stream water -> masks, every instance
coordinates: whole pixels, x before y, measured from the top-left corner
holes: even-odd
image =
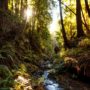
[[[49,73],[48,71],[44,71],[44,76],[43,74],[45,81],[44,82],[45,90],[64,90],[64,89],[60,87],[60,86],[56,81],[56,80],[51,79],[48,77]]]

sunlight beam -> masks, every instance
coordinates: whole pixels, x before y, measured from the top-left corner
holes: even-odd
[[[27,8],[24,13],[25,14],[25,18],[26,18],[28,22],[29,20],[33,15],[33,10],[31,8]]]
[[[50,29],[49,27],[50,31],[51,35],[53,33],[55,33],[56,25],[55,21],[54,23],[53,21],[50,25]]]

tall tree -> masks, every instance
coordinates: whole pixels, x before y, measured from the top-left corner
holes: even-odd
[[[70,46],[66,36],[66,34],[63,21],[62,8],[61,4],[61,0],[59,0],[60,13],[61,22],[62,28],[61,32],[62,30],[62,34],[64,41],[64,47],[66,48],[70,48]]]
[[[8,0],[0,0],[0,8],[3,10],[8,10]]]
[[[3,20],[3,16],[2,11],[7,11],[8,9],[8,0],[0,0],[0,29],[2,29]]]
[[[29,31],[28,35],[29,33],[29,39],[30,37],[29,41],[31,45],[31,49],[32,47],[34,51],[36,48],[36,52],[38,49],[38,51],[42,51],[42,47],[43,49],[46,43],[44,42],[47,42],[49,38],[49,34],[48,27],[47,27],[51,20],[51,16],[49,11],[51,6],[51,1],[54,1],[52,0],[33,0],[30,2],[31,6],[29,6],[33,9],[31,10],[35,12],[31,13],[34,15],[32,17],[34,18],[30,18],[30,22],[28,23],[32,23],[30,25]],[[36,39],[36,43],[35,41]]]
[[[88,4],[88,0],[85,0],[85,4],[86,10],[88,14],[89,18],[90,16],[90,9]]]
[[[21,5],[20,10],[20,14],[22,17],[23,13],[23,0],[21,0],[21,2],[20,7]]]
[[[20,15],[23,16],[24,11],[27,7],[28,9],[29,4],[28,6],[28,0],[20,0],[19,4],[20,2]],[[29,0],[29,2],[30,2],[30,1]]]
[[[81,11],[81,4],[80,0],[76,0],[76,18],[77,30],[77,37],[79,38],[85,36],[82,26]]]
[[[11,0],[11,8],[13,12],[14,9],[14,0]]]
[[[15,12],[18,16],[19,12],[19,8],[20,0],[16,0],[15,3]]]

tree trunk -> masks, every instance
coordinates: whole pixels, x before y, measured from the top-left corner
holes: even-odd
[[[8,10],[8,0],[0,0],[0,8],[3,10]]]
[[[85,25],[87,35],[89,35],[90,33],[89,27],[87,26],[89,26],[86,21],[84,15],[82,8],[81,6],[81,9],[82,15],[84,22],[84,27]]]
[[[19,13],[19,1],[17,0],[15,2],[15,14],[18,15]]]
[[[2,30],[3,18],[3,12],[7,11],[8,9],[8,0],[0,0],[0,32]]]
[[[24,10],[24,5],[23,7],[24,2],[25,1],[21,0],[21,4],[20,11],[20,15],[23,16]]]
[[[85,36],[82,26],[81,13],[81,5],[80,0],[76,0],[76,18],[77,30],[77,37],[79,38]]]
[[[88,0],[85,0],[85,4],[86,10],[88,14],[89,18],[90,16],[90,9],[88,4]]]
[[[64,27],[63,20],[62,11],[61,0],[59,0],[59,2],[60,14],[61,22],[62,30],[61,30],[64,42],[64,47],[66,48],[70,48],[70,46],[66,36],[65,28]]]
[[[11,1],[12,11],[14,11],[14,7],[13,4],[14,6],[14,1],[13,0]]]

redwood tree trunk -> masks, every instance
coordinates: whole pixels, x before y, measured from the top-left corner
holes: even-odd
[[[82,26],[81,13],[81,5],[80,0],[76,0],[76,18],[77,30],[77,37],[79,38],[85,36]]]
[[[8,10],[8,0],[0,0],[0,30],[2,30],[3,18],[3,16],[2,12],[4,12]]]
[[[62,30],[61,29],[62,33],[62,34],[64,42],[64,47],[66,48],[70,48],[70,46],[66,36],[66,34],[63,22],[63,18],[62,11],[61,0],[59,0],[60,13],[61,22]]]
[[[8,10],[8,0],[0,0],[0,8],[3,10]]]
[[[85,4],[86,10],[88,14],[89,18],[90,16],[90,9],[88,4],[88,0],[85,0]]]

